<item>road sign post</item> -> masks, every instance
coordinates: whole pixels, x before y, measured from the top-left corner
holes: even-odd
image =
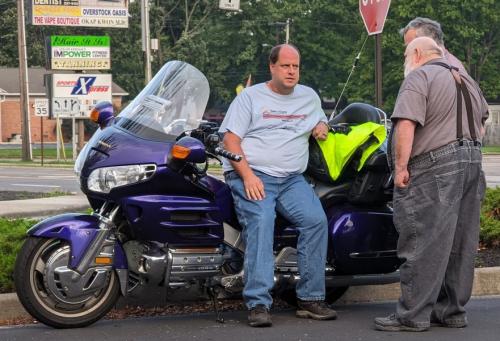
[[[385,22],[390,5],[391,0],[359,0],[359,10],[366,29],[369,35],[375,35],[375,79],[376,107],[382,107],[382,56],[381,52],[382,38],[380,34],[382,33]]]
[[[45,117],[49,117],[49,110],[48,99],[46,98],[36,98],[34,101],[35,116],[39,116],[40,118],[40,131],[41,153],[41,166],[45,165],[44,164],[44,150],[43,129],[43,118]]]

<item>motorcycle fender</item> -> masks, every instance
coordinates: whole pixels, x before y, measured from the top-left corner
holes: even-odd
[[[55,238],[65,240],[70,244],[70,262],[69,267],[74,270],[82,259],[85,254],[85,252],[94,240],[99,229],[99,219],[93,215],[74,213],[69,213],[48,218],[38,223],[28,230],[27,233],[30,236],[49,238]],[[128,269],[127,260],[122,246],[117,242],[115,245],[114,264],[113,265],[115,269]]]

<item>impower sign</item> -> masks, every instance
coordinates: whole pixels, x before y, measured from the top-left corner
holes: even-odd
[[[103,70],[110,69],[110,40],[109,36],[51,36],[49,49],[51,58],[50,65],[51,69],[62,70]]]

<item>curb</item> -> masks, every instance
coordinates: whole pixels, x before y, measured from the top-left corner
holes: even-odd
[[[341,299],[336,302],[336,305],[343,305],[359,303],[394,301],[398,299],[400,294],[399,283],[382,285],[371,285],[350,287]],[[481,296],[500,296],[500,266],[498,267],[480,268],[476,268],[475,271],[472,296],[476,297]],[[27,317],[31,317],[24,309],[20,303],[15,293],[10,293],[6,294],[0,294],[0,320],[8,320],[18,318]],[[149,302],[144,302],[144,306],[155,306],[156,304]],[[128,304],[125,298],[119,305],[122,306]],[[134,305],[137,305],[138,298],[134,297]]]
[[[87,210],[90,206],[86,196],[82,195],[71,195],[69,196],[60,196],[45,198],[4,201],[2,201],[0,207],[0,217],[9,218],[31,218],[48,216],[68,212],[79,212]]]

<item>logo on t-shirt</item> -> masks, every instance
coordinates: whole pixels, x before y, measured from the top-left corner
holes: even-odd
[[[263,120],[264,119],[279,119],[285,121],[301,120],[306,118],[306,115],[300,114],[288,114],[288,112],[280,110],[274,110],[264,109],[262,113]]]

